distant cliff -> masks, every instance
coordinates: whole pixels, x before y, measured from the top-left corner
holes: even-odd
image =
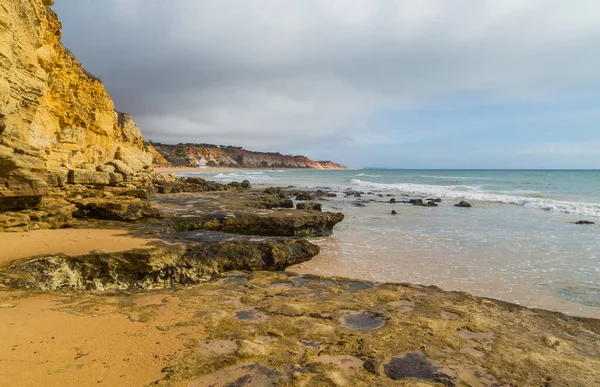
[[[100,80],[85,70],[72,53],[61,44],[61,24],[51,6],[54,0],[11,0],[0,2],[0,210],[17,207],[26,207],[47,193],[50,187],[63,185],[70,174],[92,176],[100,183],[110,178],[102,169],[106,162],[123,162],[134,173],[150,167],[152,157],[145,147],[140,129],[128,114],[116,112],[113,102]]]
[[[168,145],[157,143],[148,144],[149,151],[153,154],[155,166],[166,167],[174,166],[181,167],[190,167],[204,165],[211,167],[258,168],[299,168],[322,169],[345,169],[345,166],[328,161],[314,161],[304,156],[297,156],[285,155],[274,152],[256,152],[246,150],[240,147],[228,146],[220,146],[209,144],[186,144]]]

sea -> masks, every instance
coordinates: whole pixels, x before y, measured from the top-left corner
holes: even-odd
[[[325,211],[343,212],[346,219],[335,227],[333,235],[313,240],[321,247],[321,254],[309,261],[292,269],[297,272],[348,277],[381,282],[413,283],[437,286],[445,290],[465,291],[475,295],[499,299],[531,307],[547,309],[580,316],[600,318],[600,170],[440,170],[362,169],[358,170],[243,170],[231,172],[180,172],[181,176],[199,176],[211,180],[226,182],[248,179],[255,188],[276,186],[327,190],[338,195],[323,201]],[[402,202],[412,198],[438,198],[442,200],[438,207],[416,206]],[[462,200],[468,201],[472,208],[460,208],[453,205]],[[592,221],[593,225],[579,225],[574,223],[581,220]],[[364,192],[360,196],[346,195],[348,191]],[[389,203],[393,197],[398,203]]]

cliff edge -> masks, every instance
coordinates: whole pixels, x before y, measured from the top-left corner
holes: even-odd
[[[130,116],[115,111],[114,103],[100,80],[85,70],[72,53],[61,44],[61,25],[54,10],[50,8],[54,0],[12,0],[0,2],[0,210],[32,207],[54,186],[61,186],[70,180],[96,184],[108,183],[121,179],[114,174],[114,168],[103,168],[106,163],[120,165],[129,172],[137,172],[151,167],[152,157],[144,145],[141,131]]]
[[[153,156],[153,162],[155,166],[164,167],[191,167],[198,166],[240,168],[296,168],[319,169],[347,169],[347,167],[330,161],[315,161],[300,155],[295,156],[282,154],[277,152],[259,152],[246,150],[241,147],[233,146],[219,146],[211,144],[181,144],[173,145],[153,143],[148,145]]]

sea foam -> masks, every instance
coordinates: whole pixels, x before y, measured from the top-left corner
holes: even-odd
[[[358,179],[351,179],[351,182],[361,187],[365,187],[382,190],[395,190],[409,194],[422,195],[434,197],[472,200],[505,203],[526,207],[536,208],[544,210],[585,216],[600,217],[600,204],[581,202],[563,201],[536,196],[530,197],[491,192],[482,190],[480,186],[457,185],[451,186],[441,186],[421,184],[404,183],[388,184],[371,182]]]

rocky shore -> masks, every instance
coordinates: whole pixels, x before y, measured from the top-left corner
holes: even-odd
[[[247,182],[222,184],[196,179],[149,175],[121,192],[118,187],[73,185],[62,191],[63,217],[77,228],[117,228],[136,238],[148,238],[150,245],[131,250],[110,252],[97,251],[82,255],[44,254],[0,264],[0,325],[22,327],[0,341],[0,363],[18,365],[0,373],[0,384],[23,385],[63,385],[67,379],[81,385],[119,385],[220,386],[312,385],[587,386],[600,379],[600,322],[473,296],[463,292],[446,292],[434,287],[403,284],[386,284],[284,273],[286,267],[309,260],[319,252],[319,247],[297,236],[317,236],[330,234],[343,215],[321,211],[319,200],[332,196],[328,193],[279,189],[253,190]],[[27,224],[5,228],[35,227],[30,218]],[[27,365],[33,360],[38,365],[31,371]],[[87,332],[87,326],[97,326],[96,332]],[[26,373],[28,379],[18,379],[17,373]]]
[[[275,188],[253,189],[248,181],[223,184],[196,178],[182,179],[152,171],[152,152],[131,116],[117,111],[101,80],[87,71],[61,43],[61,25],[52,7],[53,0],[0,1],[0,74],[0,330],[0,386],[148,386],[340,386],[393,385],[416,386],[591,386],[600,380],[600,322],[439,289],[406,284],[386,284],[285,273],[287,267],[310,260],[319,253],[319,247],[306,238],[328,236],[344,217],[342,213],[322,212],[322,202],[336,193]],[[245,152],[240,156],[257,164],[278,165],[280,156],[260,160]],[[366,205],[361,192],[345,192],[359,206]],[[435,207],[436,200],[425,198],[410,204]],[[298,158],[294,162],[307,167],[311,161]],[[320,167],[341,167],[329,162],[318,162]]]

